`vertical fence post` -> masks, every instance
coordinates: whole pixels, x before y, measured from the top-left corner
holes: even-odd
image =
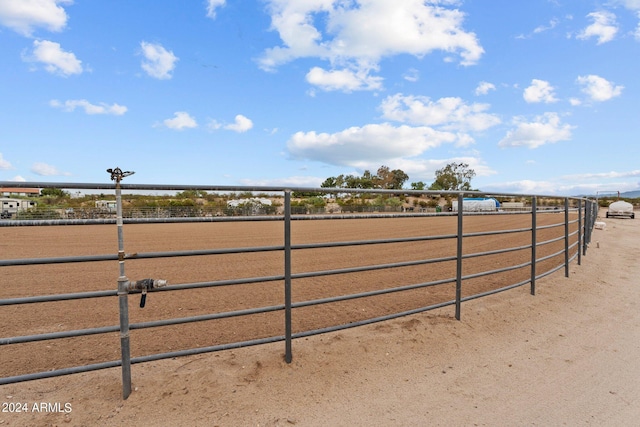
[[[569,199],[565,197],[564,204],[564,210],[565,210],[564,214],[565,236],[565,247],[564,251],[565,265],[565,277],[569,277]]]
[[[584,234],[583,243],[581,248],[583,255],[586,255],[587,246],[590,240],[589,235],[589,228],[591,212],[591,204],[589,200],[585,200],[585,211],[584,213],[585,217],[584,230]]]
[[[577,250],[578,264],[580,267],[582,261],[581,256],[581,249],[583,238],[583,234],[582,223],[583,225],[582,216],[582,200],[578,198],[578,235]]]
[[[292,316],[291,275],[291,194],[290,190],[285,190],[284,195],[284,251],[285,301],[285,359],[286,363],[291,363],[292,359]]]
[[[530,281],[531,283],[531,287],[530,291],[531,295],[535,295],[536,277],[537,244],[537,196],[532,196],[531,205],[532,213],[531,238],[531,277]]]
[[[461,319],[462,271],[462,262],[463,240],[463,193],[459,193],[458,198],[457,227],[457,251],[456,274],[456,301],[455,316],[457,320]]]
[[[598,204],[597,201],[590,200],[586,202],[588,207],[585,210],[585,217],[589,219],[585,219],[585,238],[583,250],[583,254],[586,255],[586,253],[588,246],[591,241],[593,226],[594,226],[597,215]]]
[[[120,321],[121,360],[122,376],[122,387],[123,399],[127,399],[131,393],[131,369],[130,346],[129,330],[128,309],[128,288],[127,290],[128,281],[125,276],[120,276],[118,279],[118,290]]]
[[[128,312],[128,298],[127,279],[125,275],[124,256],[123,224],[122,213],[122,204],[120,182],[120,177],[116,182],[116,199],[117,219],[118,241],[118,252],[119,268],[118,289],[120,324],[121,356],[122,370],[123,394],[123,399],[127,399],[131,392],[131,376],[130,353],[129,319]]]
[[[125,275],[125,266],[124,262],[125,256],[124,247],[122,202],[120,181],[126,176],[133,174],[133,172],[124,172],[119,168],[106,170],[111,174],[111,179],[115,181],[117,223],[118,247],[119,275],[118,282],[118,290],[120,330],[121,353],[122,385],[123,399],[127,399],[131,393],[131,368],[130,345],[128,303],[128,280]]]

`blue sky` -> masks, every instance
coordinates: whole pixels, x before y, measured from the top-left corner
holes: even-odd
[[[568,195],[640,189],[640,77],[640,0],[426,0],[152,0],[0,0],[0,181],[109,182],[106,168],[119,167],[137,172],[128,183],[158,184],[319,186],[326,177],[375,170],[382,165],[404,170],[413,181],[433,182],[435,171],[450,162],[465,162],[478,173],[471,184],[485,191]]]

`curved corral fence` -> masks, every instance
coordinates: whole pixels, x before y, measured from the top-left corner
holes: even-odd
[[[436,197],[430,191],[260,187],[128,185],[112,174],[113,184],[9,183],[13,186],[113,191],[117,204],[114,218],[22,220],[0,219],[0,278],[0,343],[3,355],[0,385],[121,366],[124,399],[131,393],[131,364],[281,341],[286,362],[293,360],[292,340],[450,306],[459,321],[465,301],[526,285],[534,296],[538,279],[562,269],[568,277],[570,263],[585,256],[598,210],[594,200],[535,195],[491,194],[493,198],[517,198],[518,203],[510,208],[481,211],[465,210],[465,204],[489,195],[472,192],[440,192],[436,195],[455,201],[455,209],[368,213],[293,214],[291,192],[389,197]],[[122,216],[122,191],[164,192],[186,190],[259,192],[281,198],[281,208],[269,215],[136,218]]]

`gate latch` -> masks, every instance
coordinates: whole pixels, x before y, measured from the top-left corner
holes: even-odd
[[[129,290],[140,290],[141,292],[140,308],[144,308],[146,301],[147,291],[156,288],[162,287],[167,285],[167,280],[147,278],[148,279],[144,279],[130,282]]]

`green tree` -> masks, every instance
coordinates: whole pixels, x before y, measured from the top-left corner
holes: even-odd
[[[339,188],[338,181],[339,180],[335,177],[327,177],[324,182],[321,183],[321,187],[324,188]],[[335,198],[337,198],[337,193],[332,193],[334,194],[329,194],[331,195]]]
[[[352,175],[340,175],[336,177],[328,177],[321,185],[322,188],[342,188],[371,189],[402,189],[409,177],[405,172],[399,169],[390,170],[388,166],[381,166],[375,175],[368,170],[365,170],[362,176]],[[360,198],[367,198],[363,194]]]
[[[40,191],[40,195],[42,196],[58,198],[63,198],[69,196],[66,192],[61,189],[57,188],[44,188]]]
[[[476,174],[474,170],[470,168],[468,164],[464,163],[457,163],[453,162],[440,169],[435,172],[435,180],[429,188],[430,190],[457,191],[468,191],[472,190],[471,181]]]
[[[412,182],[410,185],[412,190],[416,190],[420,191],[425,190],[426,186],[426,185],[424,182],[420,181],[416,182]]]
[[[409,177],[405,172],[399,169],[390,170],[389,167],[383,165],[378,169],[376,177],[375,176],[373,180],[374,184],[374,188],[389,189],[401,189]]]
[[[301,191],[303,192],[297,191],[295,191],[291,193],[291,194],[293,198],[305,198],[318,197],[322,197],[324,193],[318,192],[307,192]]]
[[[336,177],[328,177],[330,178],[326,178],[324,182],[321,185],[322,188],[336,188],[337,186],[337,182]]]
[[[190,199],[200,198],[204,198],[208,195],[206,191],[202,190],[186,190],[182,192],[178,192],[176,195],[177,198]]]

